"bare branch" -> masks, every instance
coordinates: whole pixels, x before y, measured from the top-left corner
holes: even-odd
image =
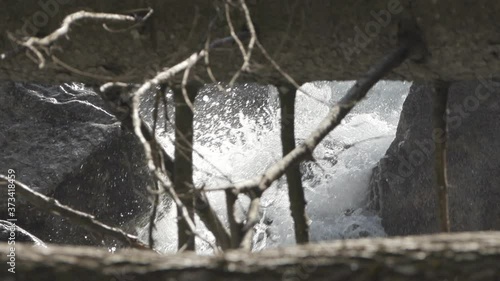
[[[258,39],[256,42],[257,47],[261,50],[261,51],[264,56],[279,73],[284,77],[287,82],[295,87],[295,89],[299,91],[308,97],[316,101],[328,106],[328,104],[324,101],[315,97],[309,93],[300,88],[300,86],[287,72],[282,69],[279,65],[270,55],[264,47],[260,42]]]
[[[105,21],[119,21],[134,22],[137,20],[133,16],[104,13],[96,13],[83,11],[79,11],[69,15],[65,17],[61,26],[56,30],[50,34],[42,38],[31,37],[24,41],[20,42],[20,44],[33,52],[37,57],[39,61],[39,67],[40,69],[45,67],[45,59],[40,50],[41,48],[46,54],[50,54],[49,48],[51,45],[62,37],[67,36],[71,26],[72,25],[79,21],[87,19]]]
[[[231,34],[234,39],[238,44],[242,53],[244,62],[240,68],[233,76],[228,85],[233,85],[243,70],[244,71],[248,71],[251,57],[255,43],[257,40],[257,36],[250,13],[246,4],[245,0],[240,0],[240,5],[244,13],[247,26],[250,32],[250,38],[246,52],[240,40],[236,34],[235,34],[229,14],[228,4],[226,1],[226,15],[231,32]]]
[[[46,196],[33,190],[26,185],[16,180],[11,179],[4,175],[0,175],[0,185],[7,186],[7,182],[13,182],[16,187],[16,191],[28,201],[40,209],[54,214],[66,218],[76,225],[81,226],[95,233],[107,236],[112,237],[132,247],[142,249],[147,249],[148,247],[135,236],[126,233],[120,229],[106,225],[99,221],[92,215],[79,211],[73,209],[60,203],[54,199]]]
[[[236,33],[235,29],[233,25],[230,13],[230,9],[229,4],[226,0],[225,3],[225,14],[227,23],[230,30],[231,37],[233,38],[233,39],[237,44],[240,50],[242,57],[246,57],[246,51],[244,46],[242,42]]]
[[[305,141],[264,172],[264,174],[253,179],[223,187],[209,190],[221,190],[232,189],[236,192],[255,194],[258,197],[269,188],[272,183],[283,175],[290,166],[299,163],[312,154],[317,145],[335,128],[340,124],[342,120],[360,100],[364,98],[373,85],[394,68],[398,66],[410,55],[411,43],[407,42],[385,57],[377,64],[373,67],[355,83],[344,97],[333,107],[325,118],[324,118],[315,131],[313,131]]]
[[[64,62],[58,58],[54,55],[51,55],[51,58],[54,63],[64,68],[69,71],[85,77],[88,77],[103,81],[114,81],[127,80],[134,76],[129,75],[117,76],[116,77],[110,76],[100,75],[82,71]]]
[[[244,12],[245,17],[247,25],[248,30],[249,29],[251,37],[249,43],[247,47],[247,52],[245,56],[244,57],[244,63],[241,69],[243,70],[247,70],[251,57],[255,43],[257,40],[257,36],[255,28],[251,17],[250,12],[246,4],[245,0],[240,0],[240,4]]]
[[[43,247],[47,247],[45,243],[40,239],[18,225],[12,222],[4,220],[0,220],[0,231],[2,227],[3,229],[7,231],[12,231],[10,230],[14,229],[18,232],[28,237],[35,243],[35,245]]]
[[[224,250],[232,248],[231,243],[232,236],[230,235],[212,207],[211,206],[205,193],[200,192],[197,190],[195,190],[194,198],[195,200],[195,210],[197,214],[205,225],[214,235],[216,239],[218,245]]]
[[[252,242],[254,234],[254,227],[259,221],[260,199],[260,195],[251,194],[251,199],[247,216],[247,220],[243,228],[243,236],[242,240],[239,247],[247,251],[252,251]]]
[[[147,156],[153,165],[151,172],[153,173],[155,180],[160,182],[165,191],[169,194],[177,205],[181,207],[181,212],[178,214],[188,221],[192,222],[187,224],[193,229],[189,231],[203,240],[208,241],[197,233],[194,227],[195,225],[184,210],[183,205],[172,187],[171,181],[168,177],[175,178],[174,169],[174,163],[172,159],[164,149],[159,145],[154,134],[144,121],[140,120],[141,124],[141,133],[145,140],[143,144],[146,153],[146,148],[150,150]],[[131,107],[129,98],[126,94],[130,86],[123,83],[107,83],[100,87],[100,95],[107,104],[113,114],[121,121],[123,126],[132,132],[134,131],[130,114]],[[213,233],[218,233],[221,235],[215,237],[222,249],[226,249],[225,245],[229,245],[229,235],[227,232],[220,230],[224,229],[224,225],[213,211],[208,212],[203,208],[196,209],[198,215],[207,228]],[[160,154],[158,163],[153,162],[153,153],[151,145],[154,143],[158,146],[155,148],[156,154]],[[217,169],[219,169],[206,159],[190,145],[184,147],[192,149],[197,153],[206,161]],[[203,198],[197,198],[202,195],[198,192],[195,192],[195,202],[203,202]],[[181,133],[177,132],[179,138],[185,140],[185,136]],[[228,181],[231,182],[229,178],[225,176]],[[182,150],[182,157],[185,157]],[[224,176],[224,174],[219,170],[218,171]],[[165,117],[168,118],[166,112]],[[165,121],[170,123],[170,120]],[[162,166],[156,166],[157,164]]]
[[[103,24],[103,28],[109,32],[114,33],[119,33],[128,31],[138,27],[144,23],[154,12],[153,8],[148,8],[135,9],[122,12],[125,14],[136,14],[142,12],[146,12],[146,14],[138,19],[136,23],[126,28],[120,29],[113,29],[109,27],[108,27],[106,23]]]

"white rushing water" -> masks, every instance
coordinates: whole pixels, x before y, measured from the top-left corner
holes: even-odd
[[[307,214],[311,221],[310,228],[311,240],[316,241],[373,236],[386,236],[378,217],[363,209],[367,199],[368,192],[367,188],[371,170],[383,155],[394,138],[402,105],[410,87],[410,83],[382,81],[375,86],[364,100],[345,119],[318,147],[314,153],[315,163],[307,162],[301,166],[307,204]],[[229,91],[221,98],[208,91],[200,93],[197,98],[201,105],[196,107],[194,158],[196,186],[217,187],[228,183],[228,178],[235,182],[251,178],[262,173],[281,157],[279,114],[275,89],[268,90],[271,98],[267,100],[267,91],[248,86]],[[285,179],[281,179],[263,194],[261,221],[256,227],[254,239],[254,250],[294,243],[293,222],[290,215]],[[330,106],[345,94],[353,82],[318,82],[306,84],[302,88],[307,94],[298,93],[296,103],[296,137],[299,142],[308,136],[327,113]],[[176,209],[160,206],[160,214],[154,235],[158,250],[168,252],[175,251],[177,244]],[[212,206],[226,222],[225,198],[223,192],[213,192],[208,195]],[[241,195],[237,211],[243,215],[248,205],[248,199]],[[202,253],[211,253],[210,246],[197,238],[197,249]],[[173,152],[172,136],[164,135],[162,141],[169,152]],[[209,233],[198,220],[200,234],[213,241]],[[147,241],[148,227],[144,226],[138,229],[140,236]],[[233,98],[237,101],[242,94],[235,91],[244,90],[244,101],[236,105],[231,103]],[[261,100],[252,104],[252,94],[259,96]]]

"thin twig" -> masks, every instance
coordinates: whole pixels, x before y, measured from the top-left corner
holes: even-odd
[[[186,88],[188,81],[190,70],[192,66],[193,65],[189,65],[184,71],[184,73],[183,78],[181,83],[182,93],[184,100],[184,101],[189,108],[194,114],[194,106],[190,99]]]
[[[246,4],[245,0],[240,0],[240,4],[245,16],[246,23],[251,35],[246,52],[244,49],[243,45],[237,35],[235,33],[230,18],[228,18],[228,25],[230,26],[231,34],[236,42],[241,43],[241,46],[239,43],[240,50],[242,49],[243,60],[244,60],[243,64],[233,76],[229,83],[232,86],[243,71],[249,71],[249,65],[251,57],[254,47],[255,43],[257,40],[257,36],[250,13]],[[228,8],[226,8],[226,14],[229,15]],[[227,2],[226,3],[226,7],[228,7]]]
[[[291,165],[296,164],[302,161],[313,152],[316,147],[330,132],[340,124],[342,120],[352,109],[356,104],[364,98],[373,85],[394,68],[400,65],[409,55],[411,44],[408,43],[401,46],[385,57],[354,84],[344,97],[335,105],[331,109],[328,114],[314,131],[302,143],[280,160],[269,168],[261,175],[252,179],[219,188],[207,189],[207,191],[231,189],[239,193],[249,193],[254,192],[258,195],[267,190],[274,181],[283,176],[287,168]]]
[[[120,33],[128,31],[133,29],[136,28],[144,23],[154,12],[153,8],[147,7],[149,8],[136,9],[125,11],[122,13],[127,14],[141,12],[147,12],[146,15],[138,19],[136,23],[126,28],[120,29],[113,29],[109,27],[108,27],[106,23],[103,24],[103,28],[107,31],[113,33]]]
[[[35,245],[47,248],[46,244],[40,239],[28,231],[24,229],[18,225],[12,222],[4,220],[0,220],[0,226],[7,227],[9,230],[14,229],[20,233],[30,238],[35,244]]]
[[[333,107],[315,130],[298,146],[262,174],[256,178],[218,189],[225,190],[230,189],[237,193],[244,193],[249,194],[252,199],[249,210],[247,222],[244,228],[245,234],[242,242],[241,247],[248,249],[250,236],[254,225],[258,222],[259,205],[260,197],[271,185],[275,181],[285,174],[286,170],[292,165],[297,165],[313,153],[318,144],[335,128],[340,124],[342,120],[354,107],[359,102],[364,98],[373,85],[379,81],[383,76],[402,63],[409,55],[411,46],[410,42],[406,42],[394,51],[382,59],[379,63],[374,66],[354,84],[344,97]]]
[[[245,48],[242,42],[239,38],[235,31],[235,29],[233,25],[230,13],[230,8],[228,3],[226,0],[225,5],[225,14],[227,23],[230,30],[231,37],[233,38],[233,39],[237,44],[240,50],[242,57],[246,57],[246,53]]]
[[[50,34],[42,38],[31,37],[21,43],[21,45],[29,49],[37,56],[40,69],[45,67],[45,59],[40,50],[44,50],[46,54],[50,54],[49,48],[51,45],[62,37],[67,36],[71,26],[77,22],[82,20],[89,19],[95,20],[116,21],[122,21],[135,22],[136,18],[132,16],[126,15],[122,15],[106,13],[96,13],[84,11],[80,11],[69,15],[65,17],[60,27],[56,30]]]
[[[129,234],[118,228],[109,226],[97,220],[94,216],[87,213],[75,210],[58,202],[56,199],[48,197],[31,189],[30,187],[16,180],[11,179],[4,175],[0,175],[0,179],[5,182],[0,181],[0,185],[4,185],[7,186],[6,182],[13,182],[16,188],[16,191],[28,201],[40,209],[65,218],[77,225],[85,228],[95,233],[115,238],[116,239],[135,248],[144,249],[149,248],[135,236]]]
[[[157,153],[160,153],[160,163],[161,167],[157,167],[155,161],[153,161],[153,153],[151,150],[151,142],[159,143],[153,138],[156,138],[142,119],[139,119],[141,136],[144,140],[143,145],[146,155],[148,164],[151,160],[152,166],[147,165],[151,170],[155,179],[160,182],[162,187],[180,208],[180,216],[184,218],[189,224],[191,233],[203,240],[209,241],[198,233],[195,228],[195,224],[187,214],[186,209],[178,197],[173,188],[169,176],[174,176],[174,164],[172,159],[161,146],[157,147]],[[110,107],[112,112],[121,121],[123,126],[133,132],[134,132],[131,116],[130,100],[124,100],[121,93],[128,90],[129,85],[122,83],[106,83],[100,87],[100,95],[107,103]],[[223,224],[216,216],[212,218],[211,213],[198,213],[199,217],[212,233],[217,233],[217,229]],[[212,248],[217,251],[217,247],[209,243]]]
[[[160,196],[159,192],[157,192],[153,194],[153,202],[152,207],[149,224],[148,235],[149,247],[154,250],[154,241],[153,232],[156,227],[155,224],[157,213],[159,201],[159,196]],[[159,190],[157,181],[155,181],[154,186],[155,186],[155,190],[153,191],[157,191]]]
[[[301,89],[300,85],[285,71],[281,68],[277,62],[273,59],[257,38],[256,44],[257,46],[261,51],[264,56],[281,75],[285,78],[287,82],[294,86],[296,90],[300,91],[302,93],[306,96],[312,99],[325,105],[329,106],[329,104],[323,100],[319,99],[308,93],[305,90]]]
[[[252,251],[252,244],[254,232],[254,227],[259,221],[260,202],[260,198],[261,194],[255,195],[257,194],[252,194],[250,203],[247,215],[247,220],[242,230],[243,234],[242,240],[240,244],[240,248],[247,251]]]
[[[257,36],[255,28],[251,17],[250,12],[246,4],[245,0],[240,0],[240,4],[244,12],[245,17],[248,29],[249,29],[251,35],[249,43],[247,47],[247,52],[245,56],[244,57],[244,63],[242,67],[242,70],[247,70],[252,54],[254,46],[257,40]]]
[[[135,76],[120,76],[114,77],[110,76],[106,76],[99,74],[95,74],[87,72],[82,71],[65,63],[54,55],[50,55],[55,64],[56,64],[60,66],[73,73],[86,77],[92,78],[97,80],[106,81],[115,81],[128,80],[134,77]]]

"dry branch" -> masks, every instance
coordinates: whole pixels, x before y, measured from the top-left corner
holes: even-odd
[[[107,251],[90,247],[72,247],[50,246],[46,249],[34,248],[30,245],[16,244],[16,279],[35,281],[69,280],[74,281],[103,281],[116,280],[139,281],[174,280],[185,281],[192,280],[225,281],[247,280],[272,281],[294,280],[335,281],[353,280],[362,281],[377,280],[384,281],[393,280],[432,281],[454,280],[461,281],[497,281],[500,274],[500,232],[478,232],[406,237],[347,240],[266,250],[259,253],[249,253],[235,250],[219,256],[199,256],[192,253],[185,253],[164,256],[151,252],[132,250],[121,250],[113,254]],[[5,257],[9,250],[9,245],[0,243],[0,256]]]
[[[9,179],[8,176],[0,175],[0,186],[4,184],[7,188],[7,182],[12,181],[16,187],[16,191],[28,201],[41,210],[63,217],[75,224],[85,228],[97,234],[112,237],[132,247],[142,249],[147,249],[147,245],[140,241],[137,237],[124,232],[120,229],[106,225],[100,222],[92,215],[79,211],[73,209],[60,203],[56,200],[39,193],[33,190],[24,184],[16,180]]]
[[[134,22],[137,20],[133,16],[103,13],[95,13],[83,11],[80,11],[66,16],[59,28],[50,34],[42,38],[31,37],[24,41],[21,41],[11,36],[11,40],[13,40],[17,43],[32,51],[38,57],[39,68],[45,68],[45,59],[40,50],[41,48],[46,54],[50,54],[50,46],[62,37],[67,36],[71,26],[80,21],[87,19],[103,21],[121,21]]]
[[[316,129],[308,137],[305,141],[264,172],[264,174],[256,178],[239,183],[233,184],[222,188],[208,189],[206,190],[232,190],[235,194],[240,193],[246,193],[252,198],[248,213],[248,217],[244,229],[243,240],[241,246],[246,249],[251,249],[249,245],[253,231],[253,227],[258,221],[260,196],[270,187],[273,182],[283,176],[287,170],[293,165],[297,165],[306,158],[311,156],[317,145],[334,129],[359,101],[363,99],[374,84],[380,80],[383,76],[401,64],[410,54],[412,46],[416,43],[411,40],[402,43],[400,47],[382,59],[379,63],[374,66],[354,84],[348,92],[329,112]]]
[[[164,189],[172,198],[180,210],[179,215],[189,222],[191,234],[197,235],[194,222],[189,218],[187,210],[173,188],[168,177],[175,180],[174,165],[174,161],[168,154],[163,147],[159,145],[153,132],[144,121],[139,118],[141,135],[143,139],[146,153],[149,153],[148,163],[152,163],[152,172],[156,182],[158,180],[162,188],[160,191]],[[99,94],[106,102],[111,112],[121,121],[124,128],[134,132],[131,114],[132,107],[130,97],[127,93],[130,89],[129,86],[121,83],[108,83],[100,87]],[[198,208],[197,213],[204,224],[213,233],[217,233],[221,234],[215,238],[224,250],[230,239],[228,233],[221,230],[225,228],[214,212],[208,212],[203,208]],[[154,148],[161,163],[158,163],[159,167],[155,165],[152,148],[151,144],[155,144]],[[203,201],[199,193],[195,193],[196,199],[199,203]],[[165,114],[166,118],[169,115]]]

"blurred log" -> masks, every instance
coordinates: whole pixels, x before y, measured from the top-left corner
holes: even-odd
[[[58,280],[85,281],[101,281],[118,280],[122,281],[143,280],[215,280],[219,281],[232,280],[313,280],[317,281],[354,280],[469,280],[500,280],[500,232],[476,232],[406,237],[348,240],[319,244],[313,244],[266,250],[258,253],[249,253],[241,251],[234,251],[218,256],[200,256],[190,253],[162,256],[149,251],[126,249],[113,254],[106,250],[88,247],[54,246],[47,248],[39,248],[23,244],[16,244],[15,275],[11,275],[17,280],[46,281]],[[10,246],[4,243],[0,245],[0,253],[5,272],[1,276],[8,276],[5,260]]]

